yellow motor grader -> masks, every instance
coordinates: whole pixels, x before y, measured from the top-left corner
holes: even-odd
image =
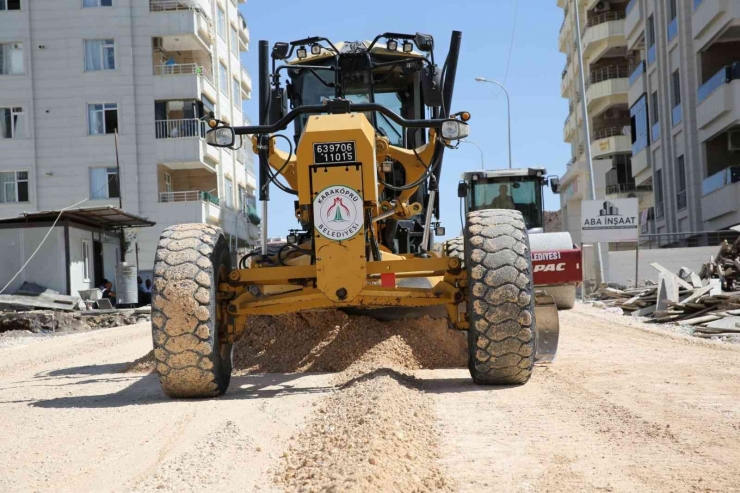
[[[159,242],[154,267],[152,326],[157,369],[164,392],[172,397],[204,397],[224,394],[230,382],[233,344],[248,330],[251,316],[285,314],[308,310],[339,309],[380,317],[417,316],[426,313],[448,317],[451,328],[468,332],[470,374],[476,383],[494,385],[523,384],[529,380],[536,360],[549,361],[555,356],[558,328],[557,311],[552,297],[534,291],[529,241],[524,219],[519,211],[488,209],[467,213],[463,239],[446,243],[440,254],[432,251],[435,236],[445,235],[440,223],[439,187],[445,152],[468,134],[469,112],[451,113],[451,109],[462,33],[453,31],[448,55],[441,67],[435,60],[434,39],[426,34],[385,33],[368,42],[334,43],[320,36],[284,43],[259,42],[259,126],[233,127],[215,118],[207,118],[209,145],[228,148],[250,145],[259,158],[259,197],[262,203],[262,245],[232,266],[227,244],[220,228],[205,224],[182,224],[165,229]],[[300,228],[289,232],[285,244],[267,244],[267,203],[273,186],[295,197],[292,206]],[[290,151],[276,147],[278,137],[286,140]],[[279,133],[293,127],[293,138]]]

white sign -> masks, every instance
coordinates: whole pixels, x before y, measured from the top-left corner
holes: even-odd
[[[615,199],[582,201],[581,219],[582,243],[624,241],[637,241],[640,223],[637,198],[629,198],[625,199]]]
[[[316,195],[313,204],[315,229],[323,236],[330,240],[337,241],[342,241],[350,239],[360,232],[364,224],[363,213],[363,199],[354,189],[339,185],[326,188]]]

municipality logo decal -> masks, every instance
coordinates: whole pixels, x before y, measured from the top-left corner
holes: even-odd
[[[313,203],[315,228],[322,236],[334,241],[341,241],[350,239],[360,232],[363,226],[363,200],[357,191],[345,186],[332,186],[323,190],[316,195]]]

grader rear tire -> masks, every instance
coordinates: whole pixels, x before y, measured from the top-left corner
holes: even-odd
[[[224,327],[226,315],[216,300],[218,282],[227,280],[230,269],[230,257],[225,239],[220,229],[203,224],[184,224],[166,228],[160,238],[156,253],[152,294],[152,329],[156,367],[163,390],[169,397],[182,398],[212,397],[224,394],[229,384],[232,367],[232,345],[219,341],[219,329]]]
[[[469,370],[475,383],[486,385],[501,385],[524,384],[529,380],[534,366],[535,348],[535,327],[534,296],[530,250],[524,221],[521,213],[513,210],[484,210],[469,213],[467,217],[464,243],[469,292],[468,311],[470,324],[468,334]]]

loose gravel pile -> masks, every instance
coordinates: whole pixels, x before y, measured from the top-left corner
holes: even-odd
[[[234,349],[234,368],[251,372],[336,372],[345,370],[360,359],[369,364],[412,370],[416,369],[451,368],[465,367],[467,363],[467,345],[464,333],[449,329],[446,320],[434,319],[427,317],[386,322],[381,322],[369,317],[348,315],[336,309],[271,317],[250,317],[247,332]]]

